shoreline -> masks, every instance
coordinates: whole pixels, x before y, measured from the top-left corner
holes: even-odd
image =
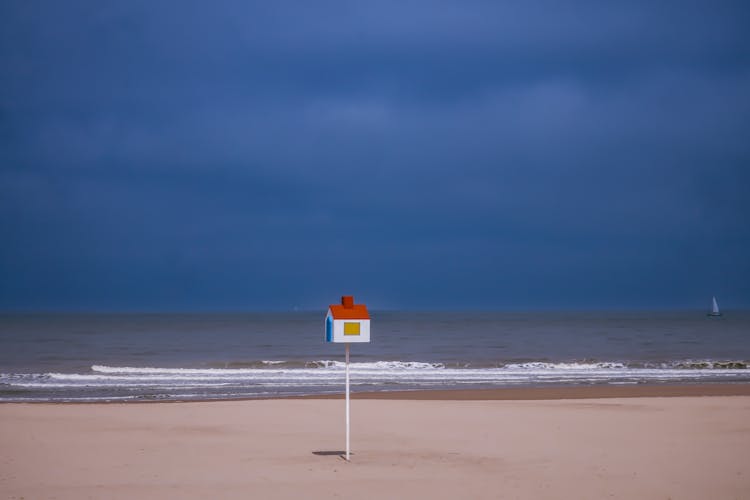
[[[416,400],[475,401],[560,400],[667,397],[750,396],[750,383],[726,383],[724,384],[675,384],[665,385],[655,384],[621,385],[566,386],[548,387],[521,387],[478,389],[447,389],[381,392],[352,392],[350,398],[364,400]],[[343,399],[343,394],[331,394],[295,397],[294,399]]]
[[[750,396],[750,382],[728,382],[726,383],[694,384],[663,384],[597,385],[577,386],[573,385],[488,388],[402,390],[398,391],[373,391],[351,392],[351,399],[356,400],[442,401],[541,401],[628,398],[653,398],[743,396]],[[71,401],[0,401],[0,406],[7,405],[128,405],[161,404],[206,403],[289,400],[333,400],[344,399],[343,391],[333,394],[318,394],[245,398],[239,398],[151,400]]]

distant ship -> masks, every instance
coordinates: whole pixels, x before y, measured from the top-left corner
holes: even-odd
[[[712,311],[708,313],[707,312],[707,316],[716,317],[722,316],[722,314],[719,309],[715,296],[711,299],[713,300],[712,307]]]

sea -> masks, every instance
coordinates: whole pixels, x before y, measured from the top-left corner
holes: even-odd
[[[324,342],[324,311],[309,312],[257,313],[0,314],[0,402],[91,402],[170,401],[260,398],[343,393],[345,380],[344,345]],[[727,311],[722,317],[709,317],[702,311],[634,312],[415,312],[371,311],[371,343],[351,345],[351,383],[353,392],[512,387],[653,384],[750,383],[750,311]]]

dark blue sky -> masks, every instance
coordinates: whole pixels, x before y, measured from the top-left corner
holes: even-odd
[[[377,308],[708,308],[712,294],[726,307],[750,307],[750,10],[745,2],[528,2],[406,1],[348,2],[197,2],[5,1],[0,6],[0,309],[263,309],[320,308],[347,292]]]

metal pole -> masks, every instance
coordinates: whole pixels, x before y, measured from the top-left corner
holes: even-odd
[[[350,459],[350,393],[349,370],[350,343],[345,343],[346,361],[346,428],[346,460],[349,461]]]

